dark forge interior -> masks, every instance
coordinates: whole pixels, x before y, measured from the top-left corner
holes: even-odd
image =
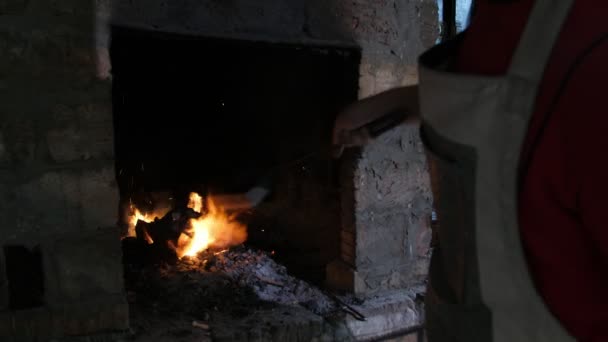
[[[358,48],[283,44],[185,36],[118,28],[113,28],[111,49],[116,175],[123,203],[140,201],[142,205],[150,204],[150,198],[140,194],[165,193],[172,200],[187,192],[242,193],[262,181],[271,186],[271,194],[261,205],[239,216],[248,226],[247,244],[276,252],[276,258],[288,266],[290,272],[312,281],[323,281],[325,265],[339,254],[339,194],[336,162],[329,157],[332,124],[336,115],[343,107],[357,99],[359,75],[360,52]]]

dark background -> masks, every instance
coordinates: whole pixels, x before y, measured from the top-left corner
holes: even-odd
[[[119,28],[113,28],[111,51],[112,64],[116,170],[121,194],[137,191],[153,191],[170,190],[176,187],[210,186],[220,191],[237,192],[246,190],[276,166],[329,147],[333,121],[340,109],[357,98],[360,54],[358,49],[315,47],[208,38],[204,39]]]

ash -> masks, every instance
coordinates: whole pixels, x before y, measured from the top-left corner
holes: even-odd
[[[268,253],[240,246],[227,250],[206,251],[195,257],[185,257],[174,262],[159,262],[143,264],[137,258],[125,260],[125,282],[131,309],[131,319],[136,331],[156,330],[160,322],[165,326],[169,321],[186,322],[196,320],[213,322],[215,316],[237,320],[247,317],[257,312],[288,306],[301,308],[318,316],[329,317],[339,311],[339,305],[321,290],[305,282],[289,275],[285,267],[276,263]]]
[[[334,301],[321,290],[304,281],[289,275],[285,266],[276,263],[268,253],[261,251],[241,247],[228,250],[203,252],[196,257],[187,257],[180,260],[176,266],[177,272],[197,272],[221,274],[242,288],[251,290],[261,301],[285,305],[299,305],[318,315],[324,316],[336,311],[337,307]]]

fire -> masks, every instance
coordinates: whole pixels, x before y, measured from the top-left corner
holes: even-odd
[[[185,256],[194,256],[210,247],[224,248],[240,244],[245,241],[247,236],[246,227],[237,221],[210,197],[205,198],[194,192],[189,195],[188,207],[198,213],[202,214],[201,217],[189,219],[185,228],[180,235],[176,245],[168,241],[169,246],[175,249],[177,255],[180,259]],[[139,220],[149,223],[162,218],[173,209],[167,206],[154,208],[148,212],[144,212],[131,204],[128,209],[127,215],[128,221],[128,231],[126,237],[137,237],[136,226]],[[150,244],[155,242],[145,229],[142,229],[143,237]]]
[[[202,211],[203,205],[203,201],[202,196],[201,196],[197,193],[192,192],[194,193],[190,193],[189,198],[188,208],[192,209],[196,212],[201,213]]]
[[[170,208],[156,208],[153,212],[143,213],[132,204],[128,207],[128,229],[127,233],[125,237],[136,237],[136,225],[139,220],[149,223],[153,222],[156,219],[160,219],[170,211]],[[144,231],[145,236],[144,237],[148,243],[153,243],[153,241],[146,231]]]
[[[189,220],[187,227],[180,236],[177,243],[176,251],[179,258],[186,256],[194,256],[212,246],[222,248],[237,245],[245,241],[247,235],[245,226],[238,222],[223,209],[216,204],[211,197],[206,200],[207,210],[201,217]],[[203,207],[203,199],[198,193],[191,193],[188,207],[200,213]]]

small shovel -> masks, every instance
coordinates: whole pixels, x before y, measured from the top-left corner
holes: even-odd
[[[340,138],[340,145],[332,147],[332,153],[334,157],[339,157],[345,148],[356,146],[360,146],[404,122],[407,117],[407,112],[401,109],[397,109],[361,127],[344,133]],[[223,194],[211,196],[215,203],[226,210],[233,211],[242,211],[252,209],[259,205],[269,195],[272,182],[269,178],[265,178],[246,192],[239,194]],[[315,151],[295,160],[275,166],[274,168],[301,162],[310,158],[328,152],[324,149]]]
[[[248,210],[256,207],[267,197],[270,192],[270,187],[265,184],[257,184],[245,193],[237,194],[225,194],[213,195],[212,197],[214,204],[228,211],[239,211]]]

